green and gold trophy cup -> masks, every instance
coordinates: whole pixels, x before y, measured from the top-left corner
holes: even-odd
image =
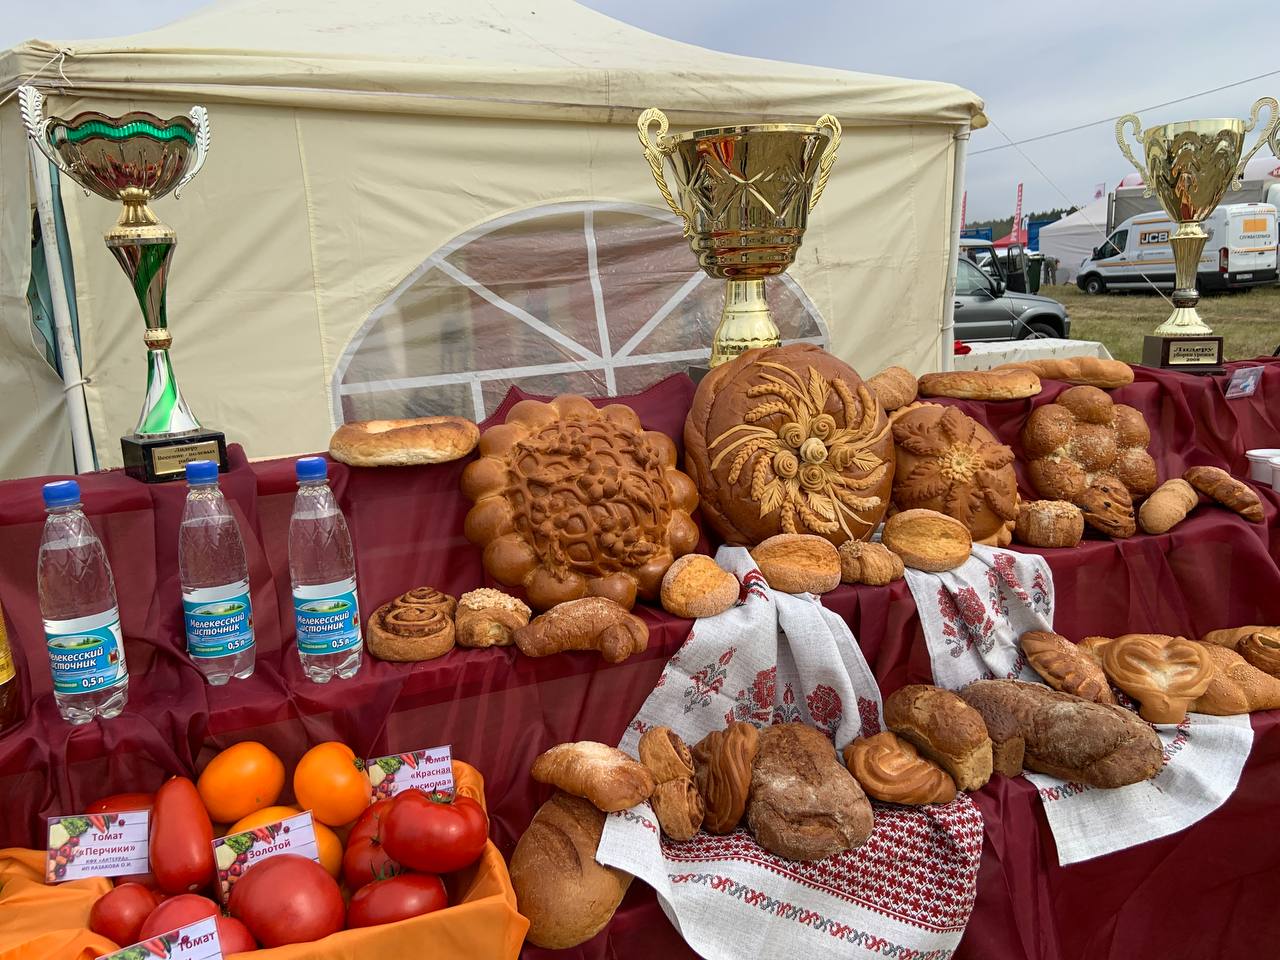
[[[1170,240],[1175,266],[1174,308],[1169,318],[1144,339],[1143,363],[1148,366],[1198,373],[1222,373],[1222,341],[1200,317],[1195,307],[1200,298],[1196,286],[1198,265],[1207,236],[1200,224],[1221,203],[1228,187],[1238,190],[1245,165],[1262,144],[1274,136],[1277,120],[1277,100],[1264,96],[1253,105],[1249,122],[1234,118],[1182,121],[1141,130],[1138,118],[1133,113],[1120,118],[1116,125],[1116,138],[1121,151],[1143,177],[1146,197],[1155,194],[1165,211],[1178,225]],[[1252,147],[1244,153],[1244,137],[1256,127],[1262,107],[1270,107],[1270,118]],[[1134,139],[1143,145],[1145,164],[1137,160],[1125,138],[1125,128],[1132,125]]]
[[[215,460],[225,472],[227,466],[224,434],[202,428],[180,393],[168,352],[173,339],[167,328],[166,287],[169,263],[176,241],[175,230],[158,220],[148,203],[179,189],[195,176],[207,157],[211,137],[205,108],[195,105],[186,116],[164,120],[149,113],[133,111],[115,118],[96,112],[83,112],[70,119],[43,116],[43,96],[32,86],[19,87],[20,108],[28,136],[58,169],[88,192],[124,204],[118,223],[104,235],[106,244],[128,276],[140,306],[146,326],[144,341],[148,351],[148,379],[146,396],[134,433],[120,438],[126,473],[145,482],[161,482],[182,477],[187,462],[204,459]]]
[[[840,121],[828,114],[813,124],[763,124],[698,130],[680,135],[668,135],[668,118],[655,107],[644,111],[638,119],[639,138],[656,184],[667,205],[680,219],[700,266],[709,276],[726,281],[725,304],[712,346],[710,365],[714,368],[749,349],[780,345],[779,333],[766,302],[764,278],[782,274],[793,263],[811,211],[823,191],[836,158],[841,135]],[[679,203],[667,183],[663,161],[670,165]]]

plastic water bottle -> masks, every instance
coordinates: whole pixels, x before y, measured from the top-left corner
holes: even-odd
[[[255,643],[246,556],[239,528],[218,486],[218,464],[207,459],[186,464],[186,477],[189,488],[179,533],[178,553],[188,653],[211,685],[223,685],[232,677],[242,679],[252,675],[255,664]]]
[[[50,482],[42,487],[47,516],[40,545],[37,574],[39,603],[42,613],[56,701],[62,717],[73,724],[84,724],[97,717],[108,718],[119,716],[128,699],[128,675],[113,577],[104,549],[81,509],[79,484],[73,480]]]
[[[299,656],[306,676],[316,683],[325,683],[334,677],[350,678],[361,668],[362,636],[352,543],[346,522],[327,483],[327,462],[321,457],[305,457],[296,461],[298,488],[289,529],[289,559]]]

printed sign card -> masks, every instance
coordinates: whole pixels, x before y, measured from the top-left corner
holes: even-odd
[[[104,956],[101,960],[221,960],[223,954],[218,936],[215,918],[207,918]]]
[[[1261,381],[1264,369],[1262,366],[1237,369],[1233,372],[1225,394],[1227,399],[1232,399],[1251,396],[1256,392]]]
[[[455,788],[452,773],[451,744],[438,747],[366,760],[366,769],[373,787],[372,802],[390,798],[406,789],[415,788],[428,793],[436,792],[453,794]]]
[[[263,858],[282,853],[297,854],[319,862],[320,858],[310,811],[305,811],[289,818],[249,830],[215,839],[213,845],[220,894],[224,903],[228,900],[232,888],[244,871]]]
[[[54,883],[89,877],[115,877],[143,873],[149,871],[149,810],[53,817],[48,819],[46,882]]]

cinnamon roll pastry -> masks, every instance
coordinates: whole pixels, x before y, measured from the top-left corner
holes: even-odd
[[[453,648],[455,640],[453,613],[456,604],[455,599],[429,586],[413,590],[378,608],[369,619],[366,631],[366,642],[371,655],[383,660],[405,662],[429,660],[443,655]]]

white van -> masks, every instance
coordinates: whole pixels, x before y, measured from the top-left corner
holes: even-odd
[[[1277,207],[1269,203],[1241,203],[1221,205],[1201,224],[1208,236],[1198,267],[1198,288],[1201,292],[1275,283],[1277,279]],[[1090,294],[1101,294],[1109,288],[1134,288],[1151,286],[1172,290],[1174,283],[1174,262],[1169,240],[1177,225],[1161,212],[1134,215],[1119,225],[1080,267],[1076,285]]]

